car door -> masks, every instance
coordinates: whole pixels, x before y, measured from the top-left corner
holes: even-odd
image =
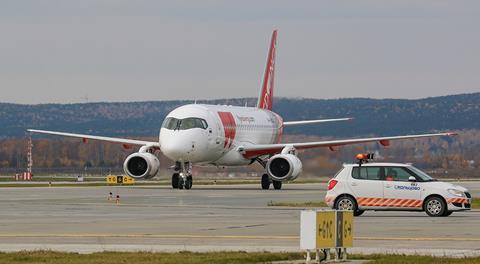
[[[421,208],[422,203],[421,198],[421,187],[419,182],[415,181],[409,181],[409,176],[417,177],[413,173],[403,167],[395,167],[385,167],[384,195],[385,200],[385,204],[387,207],[407,209],[417,208]]]
[[[383,168],[376,166],[362,166],[358,167],[352,167],[352,176],[350,184],[350,187],[357,201],[359,208],[365,208],[378,207],[380,202],[383,198],[383,172]]]

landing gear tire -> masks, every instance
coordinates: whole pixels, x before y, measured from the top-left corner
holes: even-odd
[[[273,180],[273,186],[275,190],[280,190],[282,187],[282,181],[277,181]]]
[[[268,190],[270,186],[270,180],[268,175],[267,174],[263,174],[261,180],[261,186],[263,190]]]
[[[179,177],[178,180],[178,189],[180,189],[180,190],[184,188],[185,184],[185,178],[183,177]]]
[[[193,179],[191,175],[186,177],[185,188],[186,189],[188,190],[192,188],[193,183]]]
[[[179,173],[174,173],[172,176],[172,188],[174,189],[178,189],[179,185]]]
[[[439,197],[434,196],[429,198],[425,201],[424,208],[424,209],[428,216],[435,217],[443,216],[447,210],[445,201]]]

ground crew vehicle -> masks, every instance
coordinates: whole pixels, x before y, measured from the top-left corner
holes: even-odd
[[[446,182],[440,182],[410,164],[394,163],[366,163],[372,155],[361,154],[356,156],[360,163],[354,164],[345,164],[341,170],[328,182],[328,189],[325,200],[328,206],[335,209],[353,210],[355,216],[359,216],[366,210],[391,210],[424,211],[430,216],[448,216],[455,211],[471,210],[471,195],[466,188]]]

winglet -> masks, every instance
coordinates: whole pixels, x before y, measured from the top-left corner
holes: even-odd
[[[274,30],[272,34],[270,46],[268,54],[267,60],[262,87],[258,100],[257,105],[258,108],[271,110],[272,106],[274,87],[275,60],[276,48],[277,30]]]

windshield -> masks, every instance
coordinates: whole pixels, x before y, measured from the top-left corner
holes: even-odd
[[[412,166],[409,166],[408,169],[412,171],[414,173],[424,181],[435,181],[437,180],[433,178],[424,172],[420,170],[419,169]]]
[[[206,129],[208,126],[207,122],[203,119],[199,118],[192,118],[178,119],[173,117],[169,117],[162,123],[162,128],[165,128],[169,130],[185,130],[189,129],[196,128]]]

